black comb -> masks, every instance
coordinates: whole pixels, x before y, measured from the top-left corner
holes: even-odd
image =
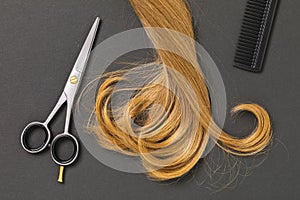
[[[246,7],[241,29],[238,41],[236,52],[234,60],[234,66],[242,69],[254,72],[261,72],[265,53],[267,48],[267,45],[270,34],[272,23],[277,5],[278,0],[248,0]]]

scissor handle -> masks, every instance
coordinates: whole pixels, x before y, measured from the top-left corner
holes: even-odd
[[[48,127],[44,123],[38,122],[32,122],[26,126],[22,132],[21,137],[21,142],[23,149],[30,153],[38,153],[44,150],[48,145],[50,141],[51,137],[51,133]],[[45,138],[43,142],[37,147],[32,147],[29,145],[28,138],[33,132],[33,131],[36,127],[37,128],[41,130],[43,131],[41,132],[45,134]]]
[[[72,135],[68,133],[63,133],[56,136],[51,143],[50,150],[51,148],[51,156],[54,162],[61,166],[66,166],[70,165],[77,159],[79,151],[79,144],[77,139]],[[74,147],[73,154],[67,159],[61,159],[55,150],[56,150],[58,142],[62,140],[68,140],[72,142]]]

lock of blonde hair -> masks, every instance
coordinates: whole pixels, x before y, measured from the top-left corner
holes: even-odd
[[[267,112],[260,106],[256,104],[241,104],[232,109],[234,113],[242,111],[251,112],[257,119],[257,126],[250,135],[242,138],[235,137],[220,129],[214,121],[212,116],[209,92],[202,72],[197,60],[195,45],[191,42],[179,39],[173,35],[171,31],[175,31],[194,39],[191,11],[184,0],[129,0],[132,6],[156,49],[157,59],[151,63],[143,64],[131,70],[119,70],[105,74],[97,93],[95,109],[98,125],[94,130],[98,137],[101,145],[108,149],[132,156],[139,156],[150,178],[157,180],[167,180],[180,177],[190,171],[196,164],[204,153],[210,137],[220,148],[229,153],[240,156],[251,156],[263,150],[270,142],[272,135],[270,118]],[[116,106],[111,106],[111,102],[115,95],[119,95],[123,92],[129,92],[133,94],[128,103],[121,103]],[[159,48],[162,44],[171,45],[174,50],[183,54],[185,58],[174,53]],[[131,86],[130,83],[136,81],[148,81],[141,86]],[[146,27],[164,28],[164,35]],[[140,125],[134,127],[132,121]]]

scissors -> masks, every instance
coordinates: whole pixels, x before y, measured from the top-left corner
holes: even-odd
[[[85,69],[90,53],[100,21],[98,16],[91,28],[89,33],[83,45],[78,57],[72,70],[70,74],[64,89],[57,103],[47,118],[45,122],[32,122],[27,125],[22,132],[21,137],[21,144],[24,149],[28,152],[34,154],[41,152],[47,148],[45,147],[50,147],[51,156],[54,162],[60,166],[59,171],[58,182],[63,182],[63,176],[64,166],[70,165],[77,159],[79,151],[79,145],[77,140],[74,136],[70,134],[69,130],[70,118],[75,96],[81,81],[82,76],[84,73]],[[48,127],[49,122],[51,121],[57,112],[66,101],[67,107],[65,125],[63,133],[59,134],[52,139],[52,135],[50,130]],[[71,141],[74,147],[72,155],[67,159],[61,159],[58,154],[56,150],[58,146],[59,141]],[[45,138],[43,142],[37,147],[32,147],[29,145],[28,138],[33,132],[36,128],[41,130],[45,134]]]

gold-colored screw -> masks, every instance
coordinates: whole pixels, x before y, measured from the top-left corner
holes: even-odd
[[[70,81],[72,84],[76,84],[78,82],[78,78],[76,76],[72,76],[70,79]]]

